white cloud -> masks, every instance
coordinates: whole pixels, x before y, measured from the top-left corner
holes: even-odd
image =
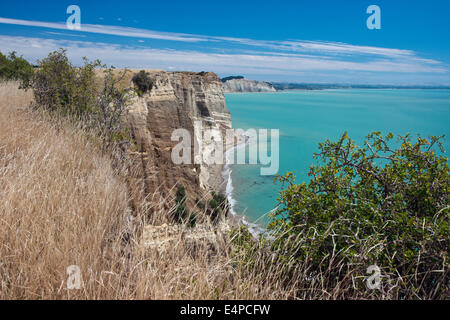
[[[256,40],[245,38],[225,37],[221,37],[164,32],[128,27],[105,25],[82,24],[80,32],[103,34],[127,37],[145,38],[161,40],[184,42],[214,42],[235,43],[253,47],[268,48],[273,50],[282,51],[300,52],[328,54],[345,54],[374,55],[393,58],[400,57],[414,57],[416,53],[410,50],[354,45],[336,42],[292,40],[284,41],[274,41]],[[39,27],[63,30],[69,31],[64,23],[59,23],[13,19],[0,17],[0,23],[35,27]],[[119,22],[122,19],[118,18]]]
[[[78,32],[82,32],[111,35],[128,37],[145,38],[173,41],[188,42],[192,42],[207,41],[207,39],[183,34],[161,32],[128,27],[110,26],[105,25],[81,24],[81,30],[77,30]],[[4,18],[0,17],[0,23],[34,27],[39,27],[62,30],[68,30],[65,23],[46,22],[25,20]]]
[[[411,74],[435,74],[436,78],[446,82],[450,81],[448,67],[439,61],[420,57],[412,50],[355,45],[336,42],[295,40],[275,41],[256,40],[244,38],[222,37],[163,32],[127,27],[87,24],[83,24],[81,31],[69,31],[64,23],[33,21],[4,18],[0,18],[0,23],[58,30],[64,30],[64,32],[46,31],[46,33],[62,36],[79,36],[87,38],[87,33],[136,38],[139,46],[129,46],[85,41],[46,39],[34,37],[0,36],[0,47],[3,52],[16,51],[34,61],[61,47],[68,48],[71,59],[80,63],[83,56],[93,59],[100,58],[103,62],[120,67],[167,69],[172,70],[174,65],[178,69],[199,71],[206,70],[224,74],[239,74],[266,75],[293,79],[298,76],[313,77],[322,74],[334,79],[335,77],[360,79],[362,77],[369,79],[377,77],[373,74],[396,73],[408,81]],[[146,47],[143,43],[146,39],[161,40],[188,43],[190,50]],[[209,42],[207,47],[210,52],[205,52],[205,42]]]
[[[293,48],[297,48],[315,51],[334,53],[342,53],[376,55],[389,57],[410,56],[414,56],[414,52],[410,50],[406,50],[386,48],[366,46],[351,45],[343,43],[330,42],[296,41],[287,41],[282,44],[287,46],[291,46]]]
[[[62,36],[66,37],[64,36],[77,37],[84,37],[82,38],[86,37],[85,35],[75,34],[68,33],[56,32],[47,31],[45,32],[46,34]]]
[[[79,62],[83,56],[93,59],[100,58],[103,62],[120,67],[167,68],[174,65],[191,70],[212,70],[218,72],[253,70],[251,72],[280,73],[294,73],[306,71],[366,71],[370,72],[435,73],[446,73],[446,69],[439,66],[423,64],[415,61],[397,61],[375,60],[368,62],[356,62],[341,60],[337,58],[311,56],[288,54],[290,55],[273,53],[269,55],[249,54],[228,54],[208,53],[195,51],[147,48],[124,46],[102,43],[96,43],[83,41],[63,40],[22,37],[0,36],[0,47],[5,51],[18,51],[28,58],[41,58],[47,55],[49,51],[55,50],[61,47],[67,48],[72,59]]]

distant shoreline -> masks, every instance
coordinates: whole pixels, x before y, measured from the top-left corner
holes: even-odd
[[[300,88],[290,89],[286,89],[278,90],[274,92],[225,92],[224,95],[234,94],[232,95],[239,94],[273,94],[287,92],[296,92],[300,91],[304,92],[313,91],[318,91],[341,90],[450,90],[450,87],[438,87],[434,88],[428,87],[429,88],[411,87],[383,87],[378,88],[372,87],[374,88],[358,87],[343,87],[339,88],[332,87],[328,88],[304,89]]]
[[[347,85],[331,84],[305,84],[283,83],[271,83],[278,91],[297,90],[314,90],[337,89],[416,89],[433,90],[437,89],[446,90],[450,89],[450,86],[406,86],[384,85],[357,85],[351,84]]]
[[[303,82],[305,83],[289,82],[273,82],[258,80],[252,80],[248,79],[243,76],[229,76],[231,77],[222,78],[221,80],[223,84],[224,93],[253,93],[276,92],[291,90],[316,90],[339,89],[423,89],[427,90],[436,89],[444,89],[442,90],[450,89],[450,85],[443,85],[439,84],[431,85],[410,85],[380,84],[366,84],[344,83],[311,83]]]

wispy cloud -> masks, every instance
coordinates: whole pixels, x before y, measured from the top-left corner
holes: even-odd
[[[362,54],[382,56],[390,57],[409,56],[414,56],[414,52],[410,50],[405,50],[386,48],[367,46],[350,45],[350,44],[332,42],[306,41],[285,41],[282,45],[295,49],[315,51],[333,53]]]
[[[128,27],[112,26],[105,25],[83,24],[81,30],[73,31],[74,32],[83,32],[99,34],[111,35],[127,37],[144,38],[173,41],[188,42],[195,42],[206,41],[208,39],[184,34],[170,33],[147,30]],[[68,30],[65,23],[60,23],[36,21],[4,18],[0,17],[0,23],[5,24],[17,25],[35,27],[47,28],[61,30]]]
[[[85,35],[75,34],[66,33],[58,32],[46,31],[45,34],[61,36],[66,37],[66,36],[73,37],[86,37]]]
[[[209,53],[185,50],[155,49],[83,41],[61,40],[23,37],[0,36],[0,47],[7,49],[14,49],[28,56],[36,55],[45,56],[49,51],[64,47],[69,49],[69,53],[76,59],[80,61],[82,56],[86,55],[92,58],[100,57],[106,62],[119,66],[142,67],[153,67],[171,65],[175,64],[189,69],[208,68],[226,70],[226,68],[245,69],[275,70],[279,72],[297,72],[306,70],[357,71],[382,72],[399,72],[410,73],[423,72],[444,73],[446,69],[433,65],[424,65],[407,61],[396,61],[376,60],[369,62],[355,62],[347,61],[336,58],[277,53],[265,54],[229,54]]]
[[[298,76],[313,77],[319,74],[343,78],[347,77],[374,79],[374,73],[384,74],[389,73],[404,74],[403,79],[407,79],[412,74],[439,74],[448,81],[449,73],[447,66],[436,60],[420,57],[412,50],[355,45],[336,42],[296,40],[268,41],[229,37],[221,37],[163,32],[128,27],[101,25],[83,24],[80,31],[68,31],[64,23],[47,22],[0,18],[0,23],[58,30],[60,32],[48,31],[46,33],[60,36],[67,35],[99,34],[133,38],[140,44],[139,46],[83,41],[48,39],[34,37],[0,36],[0,48],[4,51],[14,50],[22,53],[29,59],[43,58],[50,51],[63,47],[68,48],[72,59],[81,62],[81,57],[86,56],[92,59],[100,58],[106,63],[120,67],[171,69],[175,66],[179,69],[198,71],[209,70],[224,74],[281,75],[292,79]],[[170,41],[166,47],[148,47],[154,43],[143,39]],[[184,49],[177,44],[177,49],[170,49],[170,42],[185,43]]]
[[[144,29],[118,26],[105,25],[83,24],[79,32],[113,35],[117,36],[154,39],[171,41],[186,42],[205,42],[209,41],[216,42],[234,43],[254,47],[267,48],[279,51],[306,52],[313,52],[325,54],[361,54],[391,57],[407,56],[411,57],[415,55],[412,50],[407,50],[377,47],[353,45],[344,43],[320,41],[305,41],[299,40],[277,41],[254,40],[246,38],[224,37],[220,37],[179,33],[162,32]],[[39,27],[63,30],[68,30],[64,23],[45,22],[5,18],[0,17],[0,23],[35,27]],[[73,33],[78,31],[69,31]]]

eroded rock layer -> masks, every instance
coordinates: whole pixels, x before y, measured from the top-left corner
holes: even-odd
[[[231,79],[223,83],[225,93],[253,92],[276,92],[276,90],[272,84],[266,82],[250,80],[246,79]]]
[[[185,186],[189,200],[188,205],[190,206],[196,197],[201,197],[205,192],[223,189],[224,182],[221,175],[222,165],[191,164],[187,165],[177,165],[172,162],[171,155],[173,147],[179,143],[171,141],[172,134],[174,130],[183,128],[188,130],[192,137],[192,149],[191,158],[194,163],[194,141],[199,143],[202,138],[198,133],[194,137],[194,122],[199,121],[204,129],[211,129],[220,130],[225,138],[225,130],[231,127],[230,114],[226,107],[222,84],[219,78],[213,73],[168,72],[160,71],[149,71],[150,77],[154,83],[152,90],[141,97],[134,98],[129,115],[129,122],[138,149],[133,152],[133,159],[140,171],[146,194],[151,195],[156,193],[164,197],[173,195],[174,185]],[[203,145],[210,143],[203,141]]]

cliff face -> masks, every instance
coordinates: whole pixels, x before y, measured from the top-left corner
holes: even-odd
[[[219,130],[223,132],[231,126],[230,114],[226,107],[223,92],[222,84],[219,78],[214,73],[198,73],[150,71],[150,77],[154,82],[154,87],[150,92],[141,97],[136,97],[133,101],[129,115],[129,124],[132,130],[138,149],[133,155],[133,159],[141,172],[146,194],[158,193],[164,197],[171,195],[174,185],[181,185],[185,187],[189,199],[188,206],[198,197],[207,191],[222,189],[223,182],[221,175],[222,166],[201,164],[177,165],[172,162],[171,156],[172,148],[180,142],[171,142],[171,137],[174,130],[183,128],[188,130],[192,137],[192,149],[194,142],[194,121],[200,121],[203,128],[210,128]],[[202,138],[197,134],[197,143]],[[194,161],[194,151],[192,150],[192,158]]]
[[[265,82],[243,79],[233,79],[227,81],[223,83],[224,91],[225,93],[244,92],[276,92],[276,89],[270,84]]]

